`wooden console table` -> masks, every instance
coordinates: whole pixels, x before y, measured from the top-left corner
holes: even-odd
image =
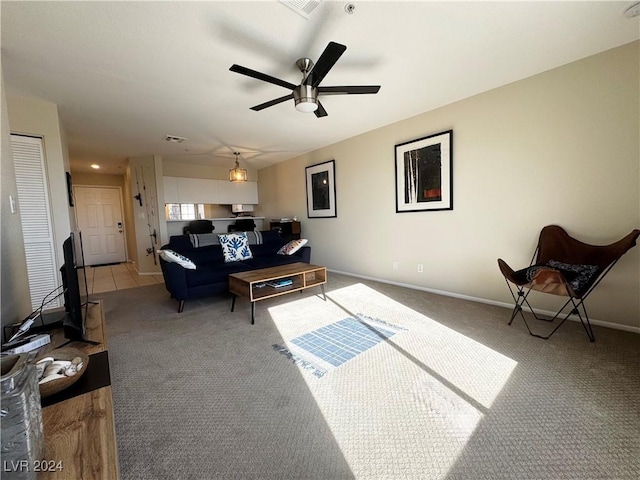
[[[47,472],[40,472],[37,479],[66,480],[88,480],[92,479],[111,480],[119,478],[112,391],[110,385],[68,399],[43,408],[42,412],[44,432],[45,450],[44,460],[58,464],[62,468]],[[86,338],[100,344],[92,345],[74,341],[68,345],[83,351],[89,355],[107,351],[107,340],[102,302],[90,305],[86,325]],[[58,346],[65,341],[61,333],[56,332],[52,336],[52,349]]]

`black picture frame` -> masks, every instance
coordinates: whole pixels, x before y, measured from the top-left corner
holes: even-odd
[[[70,207],[74,207],[74,200],[73,191],[72,178],[70,173],[65,171],[66,175],[66,179],[68,198],[68,202]]]
[[[306,179],[307,213],[308,218],[330,218],[337,217],[336,198],[335,167],[335,160],[328,161],[309,166],[305,168]]]
[[[453,129],[406,142],[395,146],[396,213],[427,211],[453,210]]]

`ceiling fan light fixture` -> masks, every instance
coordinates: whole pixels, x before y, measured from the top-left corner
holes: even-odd
[[[301,84],[293,92],[296,110],[303,113],[310,113],[314,112],[318,109],[317,96],[317,88],[307,85]]]
[[[240,154],[239,152],[234,152],[235,157],[235,167],[229,170],[229,182],[247,182],[247,170],[239,167],[239,160],[238,158]]]
[[[318,108],[318,106],[315,99],[304,98],[306,99],[301,99],[296,101],[295,107],[297,111],[304,113],[310,113],[315,112]]]
[[[320,85],[325,77],[333,67],[337,61],[346,50],[347,46],[334,42],[329,42],[315,64],[311,59],[305,57],[297,59],[296,64],[302,74],[301,84],[296,85],[273,76],[235,64],[230,67],[230,71],[288,89],[291,93],[251,107],[251,110],[258,111],[286,102],[293,98],[296,110],[303,113],[315,113],[316,118],[322,118],[328,115],[323,105],[318,100],[318,94],[329,95],[376,94],[380,90],[380,85],[325,86]]]

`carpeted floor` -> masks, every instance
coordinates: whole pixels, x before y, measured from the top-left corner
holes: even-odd
[[[509,310],[329,273],[326,301],[313,289],[256,303],[256,325],[250,325],[249,303],[239,298],[235,313],[230,313],[230,299],[224,296],[187,302],[181,315],[162,284],[101,294],[106,314],[121,476],[124,480],[161,479],[635,479],[640,477],[640,335],[595,327],[596,343],[590,343],[580,323],[568,322],[548,342],[527,335],[521,320],[508,327]],[[355,319],[371,332],[387,329],[380,339],[356,348],[351,337],[340,337],[341,360],[324,365],[323,375],[317,375],[318,362],[301,349],[301,339],[323,339],[323,351],[339,348],[333,334],[340,328],[356,331]]]

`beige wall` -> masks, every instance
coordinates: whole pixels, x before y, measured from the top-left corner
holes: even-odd
[[[1,218],[0,253],[0,288],[1,322],[2,326],[22,321],[31,311],[30,293],[29,288],[21,222],[19,211],[12,213],[9,199],[11,195],[17,202],[17,191],[12,153],[11,148],[9,121],[3,79],[0,90],[1,126],[1,153],[2,157],[0,166],[1,194],[1,207],[0,214]]]
[[[72,171],[73,186],[111,186],[124,187],[124,175],[113,175]]]
[[[584,241],[601,244],[611,243],[640,226],[640,42],[635,42],[347,140],[259,171],[260,213],[268,218],[298,216],[302,221],[303,236],[310,239],[312,261],[335,270],[466,296],[495,303],[512,302],[495,260],[500,257],[518,269],[529,264],[541,227],[557,223]],[[395,213],[394,145],[453,128],[454,211]],[[591,318],[640,332],[640,247],[627,253],[588,300]],[[305,166],[336,159],[337,219],[307,219],[305,197]],[[551,311],[557,303],[557,297],[540,295],[536,299],[540,308]],[[417,264],[424,264],[424,274],[417,273]],[[394,261],[400,262],[398,271],[391,269]]]

